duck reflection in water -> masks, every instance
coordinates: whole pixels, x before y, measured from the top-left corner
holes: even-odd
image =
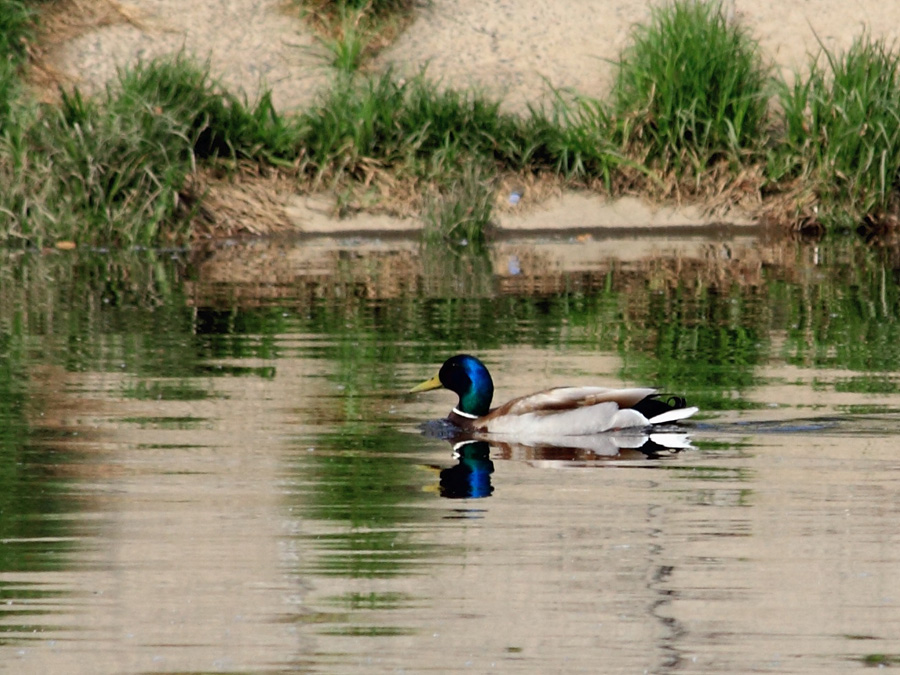
[[[659,433],[610,433],[594,437],[567,438],[565,445],[527,444],[495,439],[464,438],[444,427],[432,424],[422,427],[426,435],[442,437],[451,443],[457,464],[440,470],[440,495],[447,498],[481,498],[490,496],[494,490],[491,477],[494,472],[493,454],[498,459],[524,461],[532,465],[547,468],[562,468],[595,465],[611,462],[663,459],[693,447],[687,434],[679,432]]]
[[[458,464],[440,471],[440,493],[443,498],[481,498],[490,496],[494,489],[491,483],[491,475],[495,469],[490,457],[490,446],[486,441],[474,440],[465,440],[454,445],[454,458],[458,459]]]

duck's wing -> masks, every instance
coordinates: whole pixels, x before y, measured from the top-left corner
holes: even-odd
[[[590,386],[580,387],[557,387],[514,399],[493,411],[492,414],[501,415],[514,415],[531,414],[544,415],[557,413],[607,402],[615,403],[619,408],[630,408],[646,398],[655,394],[657,390],[649,388],[618,389]]]
[[[483,430],[493,434],[515,435],[521,438],[555,436],[576,436],[600,433],[616,429],[647,426],[650,422],[644,415],[630,407],[657,392],[650,388],[614,389],[598,387],[559,387],[516,399],[496,409],[478,421]]]

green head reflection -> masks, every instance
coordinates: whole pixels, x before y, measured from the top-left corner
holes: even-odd
[[[465,498],[480,498],[489,497],[494,489],[491,483],[491,475],[495,469],[490,457],[490,446],[486,441],[468,440],[455,444],[454,453],[459,463],[440,472],[440,493],[442,497],[454,499]]]

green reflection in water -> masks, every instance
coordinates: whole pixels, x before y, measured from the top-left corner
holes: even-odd
[[[348,625],[342,627],[323,629],[318,632],[324,635],[337,635],[359,637],[381,637],[404,636],[410,636],[422,633],[421,629],[392,626],[374,626]]]
[[[358,592],[352,592],[323,598],[323,603],[352,610],[366,610],[403,609],[417,607],[422,604],[422,600],[406,593],[396,592],[377,592],[373,591],[364,593]]]
[[[69,569],[76,554],[87,547],[97,522],[78,518],[83,508],[94,508],[77,486],[83,476],[92,477],[89,456],[84,454],[96,432],[80,427],[78,419],[96,397],[89,391],[72,413],[73,402],[81,400],[66,375],[75,372],[132,372],[138,377],[176,373],[188,359],[182,347],[192,336],[191,313],[179,291],[186,264],[170,254],[39,253],[31,251],[1,251],[0,256],[0,542],[0,574],[28,574]],[[20,576],[13,582],[0,583],[0,630],[20,641],[50,626],[44,618],[35,626],[23,625],[22,618],[54,613],[69,591],[60,589],[58,579],[47,583],[28,580],[41,578]]]
[[[843,245],[823,250],[820,265],[805,269],[800,277],[773,280],[770,289],[774,303],[781,308],[779,328],[784,329],[787,336],[782,351],[786,361],[799,366],[817,368],[829,367],[874,373],[895,372],[900,369],[900,271],[891,259],[891,251]],[[872,381],[868,388],[857,379],[852,390],[878,392],[885,378],[865,376]]]
[[[858,657],[858,660],[863,664],[867,666],[880,668],[895,665],[900,665],[900,654],[894,654],[872,653]]]
[[[900,413],[900,408],[894,408],[881,404],[858,404],[842,406],[841,410],[848,414],[857,416],[872,415],[882,415],[888,413]]]
[[[659,272],[651,261],[643,271],[612,266],[606,271],[567,273],[543,272],[516,286],[515,278],[498,274],[486,256],[462,257],[423,252],[420,276],[394,278],[373,262],[351,251],[339,259],[332,276],[285,289],[288,295],[263,307],[197,311],[197,332],[207,334],[208,357],[279,357],[286,353],[283,345],[264,336],[286,331],[311,336],[303,348],[305,356],[326,359],[338,365],[331,378],[342,387],[343,419],[361,415],[363,397],[395,387],[396,364],[441,362],[449,353],[500,349],[506,346],[527,345],[540,349],[576,349],[617,352],[625,362],[620,376],[628,382],[652,384],[687,397],[706,411],[759,407],[745,396],[748,390],[765,385],[758,372],[775,357],[806,368],[830,367],[847,368],[864,374],[822,386],[863,393],[893,393],[899,386],[888,372],[900,366],[897,286],[889,251],[874,250],[852,240],[812,247],[785,242],[784,265],[771,265],[749,279],[697,265]],[[382,297],[382,286],[391,287],[390,297]]]
[[[119,418],[121,422],[134,424],[141,428],[153,428],[177,430],[187,430],[196,429],[208,421],[206,418],[191,416],[161,416],[157,417],[149,416],[143,417],[125,417]]]
[[[721,289],[703,285],[691,288],[680,285],[673,288],[653,294],[645,310],[629,317],[628,335],[631,343],[622,355],[625,360],[624,375],[629,381],[654,383],[668,391],[685,394],[690,402],[705,411],[754,407],[739,395],[758,383],[755,372],[767,353],[766,310],[755,289],[737,286]]]
[[[844,392],[878,394],[895,394],[900,392],[900,383],[886,375],[876,374],[872,376],[863,376],[844,379],[842,378],[836,380],[834,384],[835,391]]]
[[[187,380],[179,381],[138,381],[134,385],[123,387],[123,397],[137,400],[182,401],[193,401],[206,400],[215,396],[212,392],[202,388]]]
[[[250,287],[240,300],[204,300],[194,266],[182,256],[149,254],[121,255],[5,254],[0,279],[0,538],[0,571],[55,569],[65,565],[80,534],[72,524],[81,505],[71,497],[72,479],[60,467],[79,458],[37,422],[43,402],[28,389],[35,370],[50,365],[69,371],[125,372],[119,395],[143,401],[199,401],[209,396],[195,378],[222,377],[275,378],[278,359],[299,357],[327,362],[324,376],[335,386],[310,421],[325,431],[300,442],[291,475],[298,487],[291,500],[302,518],[314,521],[313,533],[300,536],[315,553],[302,564],[306,570],[357,578],[411,573],[440,554],[422,542],[421,533],[433,516],[423,505],[436,479],[419,468],[420,438],[393,431],[387,409],[400,384],[398,364],[438,364],[450,353],[526,345],[540,349],[608,352],[623,357],[622,376],[629,382],[655,384],[709,410],[746,408],[746,391],[761,386],[760,367],[775,359],[809,370],[830,368],[848,371],[847,377],[823,376],[819,386],[847,392],[894,394],[900,365],[900,298],[894,253],[845,242],[820,246],[813,261],[809,247],[797,246],[787,265],[771,265],[751,281],[712,276],[697,266],[664,279],[649,270],[613,266],[597,272],[542,273],[517,286],[510,275],[496,275],[488,257],[442,257],[424,252],[421,270],[394,278],[381,271],[361,283],[358,270],[371,262],[351,252],[341,257],[333,272],[284,284],[281,296],[257,298]],[[146,417],[126,420],[149,427],[192,429],[209,421],[199,417]],[[753,496],[737,490],[729,495],[737,506]],[[850,412],[880,412],[876,405],[853,407]],[[685,477],[712,482],[718,478],[695,473]],[[275,361],[276,365],[243,364],[248,359]],[[389,284],[396,286],[390,294],[374,292]],[[23,589],[4,589],[20,598]]]
[[[695,465],[683,466],[660,465],[660,469],[667,470],[681,478],[703,481],[724,482],[751,482],[754,478],[753,473],[743,467],[730,468],[728,467]]]
[[[298,483],[296,510],[304,517],[320,521],[315,534],[304,536],[316,549],[315,558],[304,566],[307,572],[360,578],[391,576],[412,572],[426,560],[439,554],[433,547],[421,542],[422,524],[430,518],[428,510],[421,508],[422,501],[434,499],[425,489],[434,479],[422,470],[414,454],[421,446],[420,438],[383,428],[372,427],[365,433],[344,432],[326,433],[315,438],[315,450],[298,456],[295,472]]]
[[[436,276],[440,282],[395,298],[373,299],[352,291],[352,283],[336,297],[315,298],[300,309],[275,307],[226,311],[217,319],[203,311],[199,320],[205,331],[212,324],[221,330],[284,331],[323,336],[322,343],[306,347],[306,355],[335,362],[338,371],[332,376],[342,387],[347,418],[359,414],[359,397],[394,386],[395,364],[412,362],[435,363],[458,351],[481,351],[513,345],[528,345],[540,349],[569,347],[619,352],[625,360],[624,378],[637,382],[653,382],[673,391],[691,393],[706,410],[742,406],[740,392],[757,383],[753,372],[766,351],[764,304],[758,301],[755,289],[732,288],[725,296],[716,288],[689,289],[678,285],[656,288],[628,283],[632,278],[610,272],[599,276],[576,275],[560,280],[554,293],[503,294],[495,277],[478,276],[475,284],[460,258],[452,258],[447,273]],[[213,343],[217,349],[210,355],[236,357],[249,355],[247,342],[219,335]],[[284,353],[277,343],[264,354],[278,356]]]
[[[24,363],[23,347],[25,341],[20,322],[9,332],[3,333],[3,352],[0,361],[0,542],[0,572],[15,572],[58,569],[63,565],[71,543],[66,519],[60,517],[74,506],[69,490],[69,480],[60,476],[57,470],[68,458],[55,455],[51,438],[32,429],[28,420],[28,409],[34,403],[28,399],[27,370]]]

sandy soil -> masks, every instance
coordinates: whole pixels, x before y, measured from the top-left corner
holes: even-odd
[[[653,3],[635,0],[432,0],[421,3],[416,20],[370,67],[377,69],[392,67],[401,72],[415,72],[427,65],[428,75],[453,87],[477,87],[504,98],[505,104],[515,111],[547,95],[547,82],[594,96],[604,96],[612,77],[613,61],[627,41],[631,25],[647,20]],[[117,68],[140,59],[183,50],[209,60],[214,73],[230,87],[254,96],[262,83],[273,90],[274,103],[282,110],[306,106],[326,83],[329,74],[320,47],[295,8],[279,0],[136,0],[124,4],[109,0],[72,0],[66,22],[70,30],[57,32],[58,40],[45,45],[48,65],[64,80],[95,92],[114,76]],[[765,57],[788,74],[802,69],[821,44],[830,49],[844,49],[865,30],[893,41],[900,37],[900,3],[877,0],[727,0],[728,11],[760,42]],[[723,218],[721,211],[710,217],[697,210],[666,209],[610,205],[600,197],[563,196],[535,211],[524,208],[501,215],[502,227],[527,227],[537,219],[544,228],[561,219],[589,226],[618,222],[626,225],[694,223]],[[290,206],[283,219],[301,230],[326,230],[347,225],[314,215],[322,209],[306,209],[296,196],[282,195],[268,202]],[[99,15],[106,18],[78,25],[78,17]],[[724,217],[740,223],[748,219],[738,211]],[[412,221],[396,223],[397,227],[417,227]]]

